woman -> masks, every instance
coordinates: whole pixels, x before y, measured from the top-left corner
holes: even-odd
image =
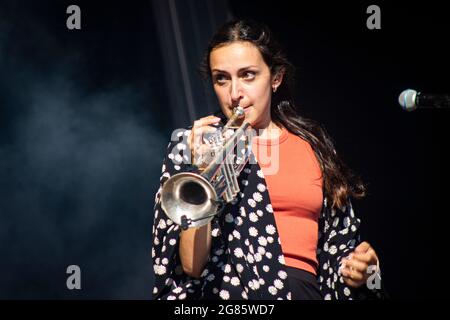
[[[249,21],[233,21],[220,28],[212,40],[205,56],[204,73],[210,77],[221,108],[218,114],[197,120],[190,129],[177,132],[169,145],[162,171],[161,188],[172,174],[193,169],[189,164],[192,154],[196,160],[206,150],[203,135],[215,130],[212,126],[231,117],[234,107],[241,106],[245,111],[245,119],[257,133],[251,144],[253,161],[249,162],[239,176],[238,180],[241,192],[236,203],[227,205],[222,212],[204,226],[183,230],[163,212],[160,201],[161,187],[156,195],[152,256],[154,264],[155,277],[154,298],[161,299],[349,299],[382,296],[379,274],[379,262],[374,249],[366,242],[360,243],[358,235],[359,219],[355,217],[350,200],[364,196],[364,189],[340,160],[329,137],[320,126],[299,116],[295,110],[289,90],[293,69],[269,31],[264,25]]]

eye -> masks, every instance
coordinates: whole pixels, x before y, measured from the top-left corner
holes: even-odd
[[[213,80],[215,84],[216,83],[220,85],[225,83],[227,79],[227,77],[223,74],[216,74],[213,76]]]
[[[256,76],[256,72],[252,71],[247,70],[249,71],[244,71],[243,74],[243,78],[246,80],[253,80],[255,77]]]

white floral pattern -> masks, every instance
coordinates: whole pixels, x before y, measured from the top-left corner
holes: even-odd
[[[238,178],[241,195],[236,204],[228,204],[225,208],[223,214],[216,215],[211,222],[212,236],[212,246],[211,255],[199,280],[191,278],[182,271],[180,258],[178,252],[178,244],[181,228],[170,220],[161,208],[160,195],[163,185],[168,178],[177,173],[190,170],[186,160],[191,155],[185,146],[189,129],[177,133],[178,141],[172,141],[168,146],[168,151],[163,164],[159,190],[155,196],[152,257],[155,280],[153,291],[153,298],[170,300],[179,299],[273,299],[291,299],[284,259],[276,226],[273,211],[263,173],[253,156]],[[338,272],[341,259],[348,254],[360,241],[358,231],[360,220],[355,216],[350,201],[344,210],[330,209],[325,198],[319,222],[319,238],[317,256],[319,264],[317,280],[324,299],[353,299],[373,296],[381,297],[381,290],[368,291],[353,290],[346,286]]]

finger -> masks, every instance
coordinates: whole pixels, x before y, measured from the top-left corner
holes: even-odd
[[[195,150],[205,143],[210,144],[209,140],[212,136],[218,129],[214,127],[206,125],[197,129],[196,129],[194,141],[194,146]]]
[[[367,253],[363,254],[355,254],[354,257],[355,260],[360,261],[365,263],[369,266],[370,265],[378,265],[378,258],[374,250],[373,249],[369,249],[369,250]]]
[[[203,137],[207,140],[212,134],[216,133],[218,129],[217,128],[210,125],[208,125],[197,129],[201,131]]]
[[[362,285],[361,284],[361,283],[348,278],[344,278],[343,276],[343,279],[346,285],[348,285],[348,286],[353,288],[357,288]]]
[[[367,263],[352,259],[353,260],[348,260],[344,262],[343,261],[344,267],[345,268],[353,269],[355,270],[362,273],[366,273],[366,272],[368,265]]]
[[[205,130],[209,130],[210,127],[206,127],[209,129],[204,129],[204,127],[209,125],[212,124],[217,124],[220,120],[220,118],[213,116],[209,116],[195,121],[194,122],[191,132],[191,136],[189,140],[191,143],[190,148],[193,144],[193,146],[199,146],[202,142],[202,140],[203,134]]]
[[[342,276],[342,278],[348,285],[349,283],[354,287],[358,287],[365,283],[366,280],[364,279],[361,280],[353,279],[349,277]]]
[[[364,253],[354,253],[352,257],[356,260],[359,261],[369,264],[370,263],[372,259],[372,255],[368,252]]]
[[[342,276],[346,278],[348,278],[354,281],[363,281],[364,279],[364,274],[360,272],[355,269],[345,268],[344,267],[341,271]]]
[[[203,144],[196,149],[194,157],[194,164],[199,165],[205,164],[209,163],[208,159],[210,158],[209,153],[210,148],[205,144]]]
[[[372,248],[371,247],[368,251],[368,253],[371,257],[371,262],[376,262],[374,263],[378,262],[378,257],[374,249]]]
[[[204,126],[210,124],[218,123],[220,120],[220,118],[211,115],[203,118],[201,118],[195,121],[193,127],[196,128]]]
[[[357,253],[363,253],[367,252],[370,248],[370,244],[367,242],[363,242],[359,244],[354,251]]]
[[[203,154],[209,152],[211,149],[212,148],[205,144],[203,144],[197,148],[196,152],[200,154]]]

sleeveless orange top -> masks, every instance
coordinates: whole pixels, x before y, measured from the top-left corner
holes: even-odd
[[[318,262],[316,256],[318,237],[318,219],[322,208],[323,200],[322,185],[323,187],[322,173],[317,159],[309,143],[283,128],[279,137],[274,139],[252,138],[252,149],[264,174],[272,205],[286,265],[305,270],[317,275]]]

